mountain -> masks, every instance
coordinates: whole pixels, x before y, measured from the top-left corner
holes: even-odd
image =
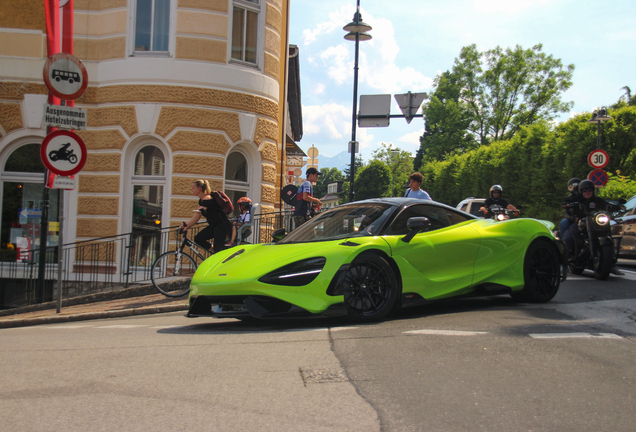
[[[344,174],[344,170],[349,168],[351,160],[351,155],[346,151],[344,151],[332,157],[326,157],[318,154],[318,165],[319,169],[324,168],[336,168]]]

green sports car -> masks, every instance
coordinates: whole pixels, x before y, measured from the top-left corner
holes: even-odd
[[[546,302],[553,298],[564,278],[562,249],[546,224],[536,220],[523,218],[500,221],[479,218],[446,205],[432,201],[404,198],[386,198],[353,202],[319,214],[275,243],[238,246],[215,254],[201,264],[191,282],[188,317],[203,316],[245,318],[309,317],[347,314],[360,321],[380,320],[399,308],[452,297],[509,294],[523,301]]]

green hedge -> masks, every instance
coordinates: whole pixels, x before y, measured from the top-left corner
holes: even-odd
[[[496,142],[442,161],[427,162],[421,171],[425,177],[422,187],[429,192],[434,199],[454,206],[468,196],[487,197],[491,185],[502,184],[505,198],[516,206],[522,205],[524,216],[546,219],[556,222],[563,216],[560,207],[563,197],[568,196],[567,183],[571,177],[585,178],[592,169],[587,162],[587,155],[597,147],[597,125],[586,122],[592,117],[590,113],[582,113],[557,126],[546,123],[538,123],[524,128],[510,140]],[[636,174],[636,107],[626,106],[609,112],[612,119],[601,124],[601,148],[609,153],[610,162],[605,169],[610,173],[619,173],[628,180]],[[629,194],[629,189],[625,189],[625,194]]]

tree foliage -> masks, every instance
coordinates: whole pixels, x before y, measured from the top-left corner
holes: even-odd
[[[338,181],[344,181],[345,178],[342,172],[336,168],[330,168],[326,167],[321,169],[321,175],[319,176],[315,186],[314,187],[314,197],[320,198],[326,195],[328,191],[328,184]]]
[[[422,150],[418,153],[422,160],[440,160],[451,155],[464,152],[495,141],[510,139],[525,126],[541,121],[554,119],[557,114],[569,111],[573,103],[561,101],[561,94],[572,85],[573,65],[564,66],[561,61],[543,53],[541,44],[525,50],[520,46],[504,49],[498,47],[480,53],[474,44],[463,48],[455,60],[453,68],[437,77],[434,84],[435,92],[423,107],[427,130],[421,140]],[[416,161],[415,168],[419,168],[420,161]]]
[[[373,151],[373,156],[372,160],[377,160],[383,162],[390,170],[389,196],[404,196],[405,185],[408,181],[408,176],[412,173],[413,159],[411,155],[408,151],[395,147],[391,144],[381,143],[379,148]]]
[[[379,160],[372,160],[369,164],[361,168],[356,178],[355,187],[356,194],[355,201],[367,199],[390,196],[391,192],[390,190],[391,172],[389,167],[383,162]]]

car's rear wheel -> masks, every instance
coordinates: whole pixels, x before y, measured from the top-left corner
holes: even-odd
[[[547,241],[539,240],[531,244],[526,253],[524,263],[524,287],[522,291],[515,296],[518,300],[537,303],[549,301],[555,296],[559,288],[561,279],[560,270],[560,261],[556,250]]]
[[[397,279],[390,265],[381,256],[371,253],[363,253],[352,262],[342,281],[342,291],[349,315],[359,321],[377,321],[387,316],[393,309],[399,296]]]

